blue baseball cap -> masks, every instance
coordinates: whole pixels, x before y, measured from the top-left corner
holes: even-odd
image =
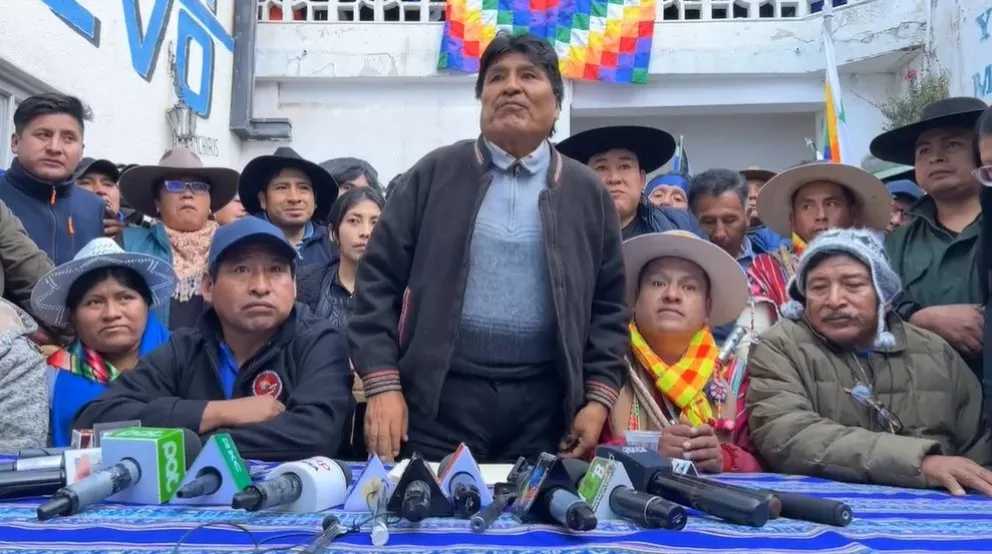
[[[214,269],[223,255],[235,246],[246,244],[263,244],[272,246],[277,252],[293,263],[299,258],[299,254],[295,248],[285,237],[284,233],[277,227],[268,221],[254,216],[246,216],[226,225],[221,226],[216,232],[210,246],[208,256],[208,266],[210,270]]]
[[[924,196],[925,192],[913,182],[906,179],[889,182],[886,186],[893,197],[902,196],[910,197],[914,201],[918,200]]]

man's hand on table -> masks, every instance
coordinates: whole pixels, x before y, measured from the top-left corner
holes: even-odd
[[[559,444],[559,456],[571,458],[583,458],[588,451],[595,449],[598,444],[600,436],[609,414],[609,408],[603,404],[595,401],[589,401],[576,415],[573,421],[572,427],[567,439]]]
[[[962,496],[966,494],[965,488],[972,489],[988,497],[992,497],[992,471],[985,469],[970,459],[962,457],[933,455],[924,457],[921,466],[927,485],[933,487],[945,487],[953,496]]]
[[[378,394],[367,399],[364,433],[367,448],[378,455],[385,462],[392,462],[400,455],[401,442],[408,441],[408,411],[402,392],[396,391],[391,391]]]

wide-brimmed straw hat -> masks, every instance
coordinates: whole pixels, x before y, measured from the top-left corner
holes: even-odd
[[[924,131],[945,128],[956,128],[973,129],[982,113],[988,106],[980,99],[969,97],[953,97],[931,103],[922,109],[919,121],[890,130],[875,137],[870,144],[870,153],[882,160],[911,166],[915,164],[916,141]]]
[[[279,147],[273,154],[260,156],[251,160],[242,171],[238,187],[240,198],[246,211],[251,214],[259,214],[263,211],[258,194],[266,189],[272,177],[282,169],[296,169],[304,173],[311,182],[315,198],[315,206],[314,219],[323,219],[338,196],[338,184],[331,175],[322,166],[305,159],[290,147]]]
[[[69,309],[66,303],[69,291],[77,280],[91,271],[107,267],[121,267],[133,270],[143,279],[151,292],[152,302],[149,310],[169,302],[177,284],[177,276],[170,264],[159,258],[149,255],[125,252],[112,238],[101,237],[92,240],[79,251],[72,260],[53,269],[38,282],[31,294],[32,309],[36,317],[51,326],[64,329],[69,322]]]
[[[653,260],[664,257],[680,258],[697,264],[708,277],[711,307],[707,322],[712,326],[720,326],[737,319],[748,303],[749,290],[746,277],[738,262],[721,248],[689,232],[677,230],[660,233],[645,234],[623,242],[623,253],[626,275],[627,301],[632,307],[635,303],[642,270]]]
[[[122,196],[128,205],[147,215],[155,216],[158,212],[155,204],[159,190],[159,183],[164,180],[179,178],[196,178],[210,184],[211,212],[217,211],[229,203],[238,192],[238,174],[234,169],[218,167],[205,167],[199,156],[186,148],[175,148],[166,152],[157,165],[141,165],[125,170],[120,177],[119,188]]]
[[[762,187],[757,199],[757,208],[759,216],[765,225],[780,236],[789,237],[792,233],[792,224],[790,218],[793,196],[803,186],[812,182],[832,182],[850,191],[855,198],[862,219],[861,223],[868,228],[884,231],[889,223],[891,208],[891,198],[884,184],[875,176],[859,167],[831,162],[815,162],[787,169],[770,180]]]
[[[769,181],[777,175],[775,171],[764,169],[756,166],[752,166],[738,172],[747,180],[759,180],[765,182]]]
[[[661,167],[671,159],[676,149],[675,139],[672,135],[660,129],[640,126],[611,126],[588,130],[571,136],[556,145],[556,149],[561,153],[586,165],[592,157],[616,149],[627,149],[636,155],[641,170],[648,174]]]

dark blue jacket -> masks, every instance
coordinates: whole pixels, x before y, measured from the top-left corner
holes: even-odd
[[[638,208],[636,219],[639,229],[645,230],[641,234],[663,232],[674,230],[681,230],[691,232],[706,240],[710,240],[693,215],[688,211],[676,208],[655,206],[643,199]]]
[[[99,197],[81,188],[74,186],[72,181],[54,184],[43,181],[28,173],[15,159],[9,170],[0,177],[0,198],[21,221],[28,235],[52,260],[56,266],[71,260],[80,249],[93,239],[104,236],[103,217],[107,206]]]
[[[783,237],[774,232],[763,225],[755,227],[749,228],[747,232],[747,236],[751,241],[753,249],[755,254],[770,253],[778,250],[779,246],[784,245],[791,248],[791,240]]]
[[[300,267],[304,267],[318,264],[325,265],[338,258],[338,251],[334,244],[330,241],[327,230],[325,226],[314,223],[315,227],[315,231],[311,237],[305,240],[302,246],[299,250],[301,256]]]

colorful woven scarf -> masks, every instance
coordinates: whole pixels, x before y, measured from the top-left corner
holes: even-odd
[[[69,372],[97,383],[106,384],[116,379],[120,373],[113,365],[103,359],[101,355],[91,348],[84,346],[82,342],[78,339],[66,349],[61,349],[53,353],[47,360],[49,365],[57,369]]]
[[[640,364],[655,377],[655,387],[673,404],[681,410],[681,414],[687,417],[693,426],[711,422],[714,417],[712,407],[704,391],[714,371],[718,349],[709,328],[704,327],[693,336],[681,360],[670,367],[656,355],[639,332],[635,323],[631,322],[629,327],[632,352]]]
[[[807,243],[794,232],[791,237],[792,250],[796,257],[801,256],[805,251],[807,247]]]

